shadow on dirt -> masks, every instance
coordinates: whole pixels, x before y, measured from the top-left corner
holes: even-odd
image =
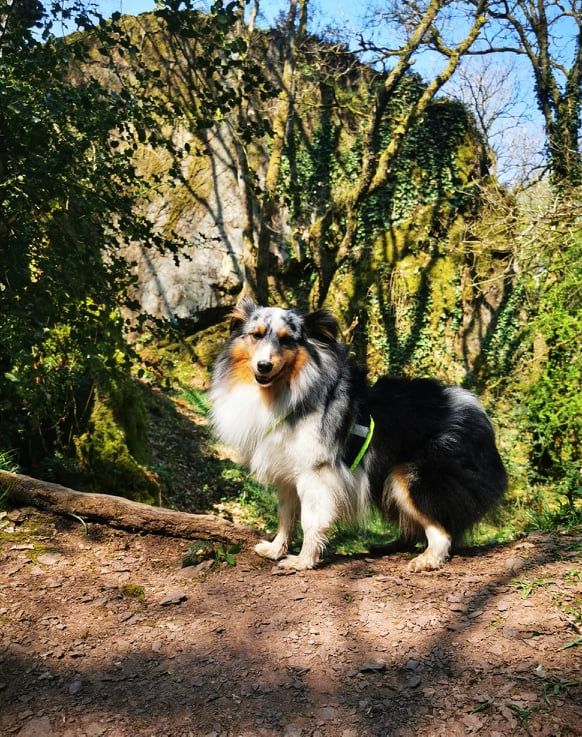
[[[45,645],[26,638],[19,643],[9,643],[2,656],[4,689],[0,692],[5,723],[33,702],[51,716],[77,724],[86,713],[112,724],[104,734],[118,735],[113,726],[130,724],[133,735],[250,735],[409,737],[413,735],[468,734],[492,714],[505,721],[506,734],[575,735],[573,685],[548,700],[541,674],[533,672],[538,654],[523,643],[532,636],[527,624],[516,624],[508,636],[493,623],[485,636],[481,625],[483,612],[505,593],[514,576],[535,576],[539,568],[560,558],[560,549],[546,544],[514,568],[491,575],[501,567],[501,559],[492,560],[489,573],[471,577],[471,560],[464,560],[436,575],[406,575],[401,557],[385,576],[369,559],[338,559],[325,570],[272,578],[266,569],[245,569],[206,579],[179,610],[148,603],[135,630],[125,627],[125,649],[100,638],[88,619],[87,639],[98,640],[104,655],[97,666],[82,657],[57,660],[42,654]],[[413,621],[420,611],[427,623],[407,639],[388,625],[379,634],[371,629],[370,601]],[[131,634],[156,626],[177,634],[172,653],[163,644],[142,646]],[[528,708],[511,703],[514,693],[498,683],[509,684],[536,696]],[[20,613],[33,628],[48,613],[40,600],[36,610]],[[460,605],[450,610],[444,602],[455,592],[471,589]],[[67,603],[58,611],[51,607],[50,615],[66,621]],[[295,642],[305,632],[306,650],[297,652]],[[316,639],[325,637],[329,645],[319,654]],[[545,673],[548,683],[567,683]],[[76,681],[83,685],[76,694],[69,692]],[[458,721],[458,730],[451,730],[450,719]],[[472,636],[479,627],[477,642]]]

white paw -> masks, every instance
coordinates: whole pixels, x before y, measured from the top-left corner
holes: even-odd
[[[408,565],[409,571],[414,572],[437,570],[443,566],[447,559],[446,557],[435,553],[432,551],[426,550],[425,552],[411,560]]]
[[[254,550],[259,556],[274,560],[278,560],[284,556],[287,550],[283,546],[267,541],[262,541],[256,545],[255,544]]]
[[[317,561],[312,560],[301,556],[302,555],[289,555],[284,558],[278,563],[278,567],[285,569],[301,570],[305,570],[314,568]]]

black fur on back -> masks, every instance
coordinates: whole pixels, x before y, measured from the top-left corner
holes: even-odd
[[[456,539],[474,524],[494,505],[499,502],[507,486],[507,476],[496,446],[493,429],[485,412],[472,395],[457,387],[449,387],[430,379],[382,378],[369,390],[366,408],[376,421],[375,433],[364,461],[373,502],[381,508],[385,481],[394,469],[404,470],[409,480],[409,494],[416,508],[429,519],[437,522]]]

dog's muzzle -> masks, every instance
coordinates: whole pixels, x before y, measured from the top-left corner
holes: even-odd
[[[268,386],[276,379],[280,372],[273,374],[273,365],[272,361],[262,360],[257,363],[255,374],[255,379],[261,386]]]

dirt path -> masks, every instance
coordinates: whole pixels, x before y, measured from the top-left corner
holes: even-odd
[[[270,566],[246,551],[237,556],[237,567],[216,564],[208,571],[179,568],[188,544],[181,540],[128,534],[93,525],[86,536],[81,525],[26,510],[15,514],[0,538],[0,735],[24,737],[355,737],[488,735],[582,735],[580,646],[564,646],[579,638],[580,564],[573,536],[532,536],[519,543],[455,557],[442,572],[411,575],[406,570],[406,556],[332,559],[316,572],[274,576]]]

